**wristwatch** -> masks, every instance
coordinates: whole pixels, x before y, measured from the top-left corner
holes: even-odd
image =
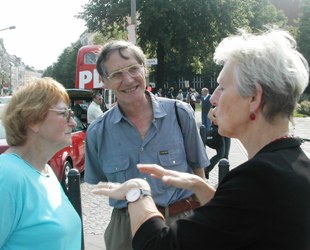
[[[126,194],[126,198],[127,202],[134,202],[145,196],[151,196],[151,191],[137,188],[132,188],[134,189],[130,189]]]

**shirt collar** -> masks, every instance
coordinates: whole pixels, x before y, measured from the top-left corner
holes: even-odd
[[[146,91],[146,94],[150,96],[152,104],[153,110],[154,119],[161,118],[167,115],[166,111],[165,110],[157,97],[152,93]],[[120,109],[118,104],[114,106],[116,107],[112,107],[116,110],[115,111],[111,117],[111,121],[116,124],[117,123],[119,123],[122,119],[126,119],[126,118],[122,113]]]

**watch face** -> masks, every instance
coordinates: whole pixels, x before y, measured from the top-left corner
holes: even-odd
[[[136,188],[135,189],[131,189],[127,192],[126,196],[126,200],[129,202],[133,202],[138,200],[141,194],[141,193],[140,189]]]

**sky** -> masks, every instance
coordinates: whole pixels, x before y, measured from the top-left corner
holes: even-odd
[[[0,31],[0,36],[3,40],[7,53],[20,57],[25,64],[33,67],[38,70],[45,69],[56,61],[66,47],[77,41],[82,33],[86,30],[85,21],[73,17],[83,10],[81,6],[89,2],[87,0],[0,0],[0,30],[12,26],[16,26],[16,29]]]

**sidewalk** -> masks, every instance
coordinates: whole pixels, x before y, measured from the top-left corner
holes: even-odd
[[[82,205],[83,217],[85,250],[106,250],[103,237],[103,233],[109,222],[112,209],[108,204],[108,199],[105,197],[93,195],[90,191],[92,186],[82,182],[81,187]],[[247,160],[247,153],[238,139],[231,139],[231,146],[229,156],[230,169],[234,168]],[[295,118],[295,128],[291,127],[290,133],[301,138],[310,139],[310,134],[309,130],[310,126],[310,117],[305,118]],[[218,168],[217,166],[210,172],[210,177],[208,181],[211,185],[216,186],[218,182]],[[303,142],[302,148],[310,159],[310,142]],[[209,159],[216,153],[216,151],[207,147],[206,149]],[[201,123],[201,113],[196,111],[196,119],[198,127]]]

